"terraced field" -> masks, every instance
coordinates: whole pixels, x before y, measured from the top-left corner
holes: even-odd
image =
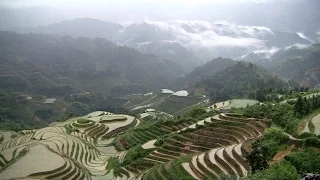
[[[228,105],[223,108],[226,108],[228,109],[233,108],[244,108],[248,105],[250,106],[255,104],[259,102],[259,101],[248,99],[234,99],[230,100]]]
[[[203,102],[203,101],[208,99],[208,98],[201,96],[190,95],[186,96],[184,95],[187,95],[187,91],[183,91],[176,92],[179,94],[175,95],[171,93],[161,93],[155,94],[151,96],[144,96],[142,95],[139,100],[139,98],[135,96],[127,97],[128,101],[125,105],[125,109],[126,108],[131,111],[139,110],[144,109],[153,108],[159,111],[162,111],[166,113],[173,114],[187,107]]]
[[[231,117],[221,114],[196,122],[190,122],[186,124],[177,126],[164,126],[159,127],[157,133],[153,130],[144,135],[132,137],[129,141],[136,141],[134,145],[146,142],[141,146],[145,149],[154,149],[151,153],[139,161],[139,165],[129,165],[122,168],[123,171],[119,177],[130,177],[134,176],[144,179],[176,179],[174,171],[177,165],[173,167],[173,163],[188,156],[190,160],[183,162],[178,165],[185,173],[196,179],[213,179],[218,178],[223,174],[229,176],[242,177],[250,173],[250,167],[245,158],[250,151],[252,141],[261,136],[269,125],[269,121],[265,120],[240,118]],[[164,131],[171,134],[163,140],[162,146],[154,146],[156,140],[152,140],[152,135],[156,136],[159,131]],[[125,144],[128,142],[121,142]]]
[[[2,140],[0,146],[0,175],[1,179],[88,179],[110,176],[106,168],[109,158],[118,153],[110,144],[113,140],[107,140],[139,124],[139,120],[127,115],[116,115],[108,112],[98,111],[82,117],[70,119],[64,122],[51,124],[51,126],[45,128],[34,130],[26,130],[18,132],[8,131],[0,131],[0,137]]]
[[[128,115],[119,115],[101,111],[97,111],[82,117],[73,118],[62,122],[53,123],[46,128],[16,132],[10,131],[0,131],[0,137],[2,141],[0,145],[0,179],[134,179],[149,179],[158,180],[181,179],[181,172],[186,177],[197,179],[216,179],[222,175],[233,176],[238,178],[249,174],[251,170],[245,157],[251,150],[251,142],[261,136],[269,125],[269,120],[238,118],[228,116],[224,114],[220,114],[200,120],[192,119],[172,122],[165,120],[139,124],[140,120]],[[116,159],[120,166],[115,170],[108,168],[109,159]],[[144,155],[139,157],[131,149],[142,149]],[[136,158],[130,159],[133,155]]]

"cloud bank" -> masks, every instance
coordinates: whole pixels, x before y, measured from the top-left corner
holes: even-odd
[[[166,21],[162,22],[158,21],[146,21],[143,23],[157,27],[157,33],[161,40],[171,40],[178,42],[188,47],[221,47],[231,46],[235,47],[246,48],[255,48],[259,49],[265,46],[265,38],[275,35],[274,34],[271,29],[265,27],[253,26],[240,26],[223,21],[214,22],[200,21],[193,21],[174,20],[170,21]],[[169,39],[165,34],[170,34],[174,38]],[[140,25],[137,23],[134,25]]]

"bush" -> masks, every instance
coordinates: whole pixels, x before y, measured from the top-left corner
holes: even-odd
[[[67,112],[69,112],[76,116],[80,116],[88,114],[90,112],[89,110],[89,106],[80,102],[73,102],[75,103],[71,103],[69,107],[67,108]]]
[[[239,113],[226,113],[227,116],[238,117],[243,117],[243,114]]]
[[[77,122],[81,124],[86,124],[92,121],[89,120],[87,119],[78,119]]]
[[[282,132],[282,131],[278,129],[270,128],[260,139],[261,146],[269,147],[268,148],[268,157],[271,158],[278,152],[284,150],[288,145],[286,144],[289,139],[289,137]]]
[[[320,152],[311,148],[308,148],[301,152],[295,152],[285,157],[285,160],[290,161],[292,165],[296,167],[296,168],[299,172],[312,173],[319,174],[320,172],[320,160],[319,162],[320,156]]]
[[[146,157],[149,153],[153,151],[155,149],[144,149],[140,146],[142,145],[139,145],[134,147],[130,149],[129,149],[126,155],[124,160],[121,165],[127,165],[131,163],[133,163],[133,161],[138,160],[138,159]]]
[[[299,137],[300,139],[304,139],[308,137],[316,137],[316,135],[312,133],[308,132],[304,132],[300,134]]]
[[[247,107],[244,112],[244,114],[246,117],[259,118],[263,117],[265,116],[268,109],[268,107],[264,105],[255,104],[255,105]]]
[[[153,144],[156,146],[161,146],[164,142],[164,138],[163,137],[159,137],[155,143]]]
[[[261,171],[259,171],[245,178],[247,180],[292,180],[299,179],[299,175],[295,167],[291,165],[291,163],[287,161],[282,161],[276,164],[275,164],[269,168]]]
[[[304,141],[304,146],[307,147],[315,147],[320,148],[320,139],[316,137],[307,137]]]
[[[308,129],[309,127],[310,132],[314,133],[315,131],[315,126],[312,121],[311,119],[308,124]]]
[[[110,157],[108,160],[108,165],[107,163],[106,169],[109,170],[113,169],[115,171],[113,171],[115,176],[118,176],[120,173],[121,166],[119,160],[115,157]]]

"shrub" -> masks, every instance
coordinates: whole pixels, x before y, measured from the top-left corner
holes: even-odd
[[[144,149],[140,146],[142,145],[139,145],[134,147],[130,149],[129,149],[126,155],[124,161],[120,164],[123,165],[127,165],[138,159],[146,157],[149,153],[153,151],[155,149]]]
[[[90,112],[89,110],[89,106],[86,104],[84,104],[80,102],[73,102],[73,104],[72,102],[68,108],[67,107],[67,112],[69,112],[76,116],[80,116],[88,114]]]
[[[163,137],[159,137],[155,143],[153,144],[156,146],[161,146],[164,142],[164,138]]]
[[[252,144],[252,148],[253,150],[247,157],[247,158],[252,169],[252,172],[256,172],[258,170],[262,170],[267,168],[268,166],[269,151],[269,147],[262,143],[258,140]]]
[[[287,144],[286,144],[289,139],[289,137],[282,132],[282,131],[278,129],[270,128],[260,139],[261,146],[267,147],[268,149],[268,157],[271,158],[278,152],[284,150],[287,146]]]
[[[106,169],[109,170],[113,169],[115,171],[113,171],[115,176],[118,176],[120,174],[120,170],[121,166],[119,160],[115,157],[110,157],[108,160],[108,165],[107,163]]]
[[[81,124],[85,124],[91,122],[90,120],[86,119],[78,119],[77,122]]]
[[[315,137],[316,135],[312,133],[308,132],[304,132],[300,134],[299,137],[300,139],[304,139],[308,137]]]
[[[243,114],[237,113],[226,113],[227,116],[238,117],[243,117]]]
[[[309,127],[310,132],[314,133],[315,131],[315,126],[312,121],[311,119],[308,124],[308,129]]]
[[[311,148],[308,148],[301,152],[295,152],[285,157],[285,160],[290,161],[292,165],[296,167],[296,169],[300,172],[312,173],[319,174],[320,172],[320,160],[319,162],[320,156],[320,152]]]
[[[282,161],[276,164],[275,164],[269,168],[261,171],[258,171],[244,179],[248,180],[290,180],[299,179],[299,175],[297,171],[294,166],[292,166],[290,162],[286,161]]]
[[[191,156],[184,156],[184,157],[174,160],[172,164],[172,168],[168,168],[167,170],[168,172],[172,177],[172,179],[177,179],[190,180],[194,180],[194,178],[183,168],[181,164],[187,162],[191,161]]]
[[[304,146],[307,147],[315,147],[320,148],[320,139],[316,137],[307,137],[304,141]]]

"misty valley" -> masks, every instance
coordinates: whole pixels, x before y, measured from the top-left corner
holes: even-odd
[[[320,180],[320,22],[319,1],[315,0],[243,0],[157,1],[152,0],[144,1],[87,1],[83,0],[76,3],[69,1],[6,1],[0,3],[0,179],[6,180],[19,179],[72,179],[107,180],[209,180],[213,179],[230,180]]]

